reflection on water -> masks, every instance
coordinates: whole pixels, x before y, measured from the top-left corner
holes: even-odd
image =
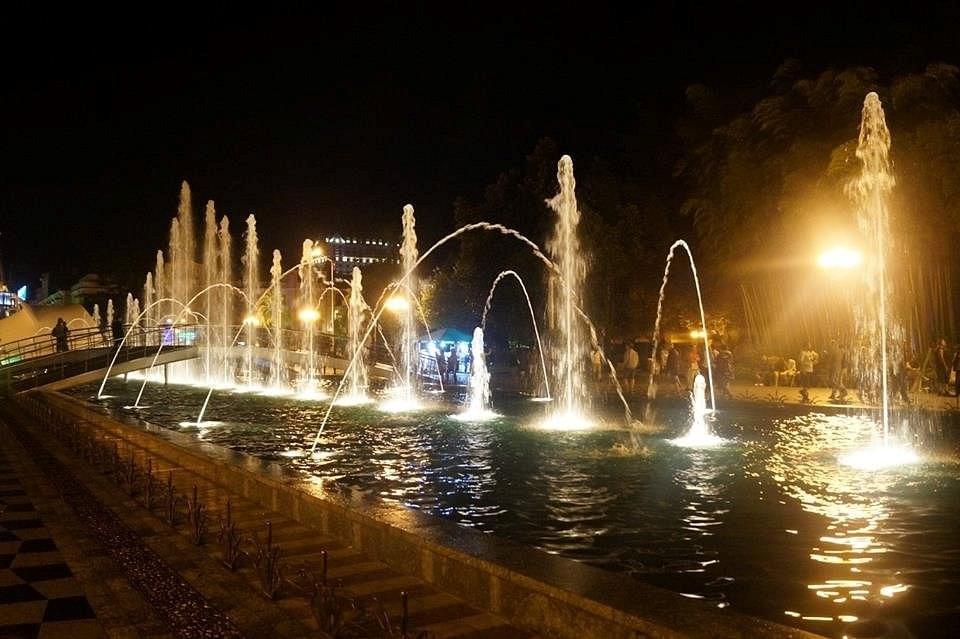
[[[131,419],[142,419],[300,470],[320,485],[425,511],[475,529],[636,577],[687,596],[832,636],[950,636],[958,620],[956,587],[960,573],[960,546],[955,539],[960,521],[960,473],[953,462],[932,462],[881,472],[866,472],[837,464],[838,455],[869,443],[878,426],[865,418],[816,415],[786,419],[720,415],[715,429],[731,444],[704,450],[676,448],[665,441],[686,429],[686,415],[669,416],[662,433],[639,436],[621,431],[549,432],[524,426],[537,421],[544,406],[521,403],[496,406],[504,418],[477,425],[449,419],[450,407],[441,404],[420,413],[386,415],[368,406],[336,407],[313,455],[308,450],[327,404],[261,396],[213,393],[205,422],[196,427],[195,417],[205,394],[201,388],[152,386],[149,391],[151,406],[136,412],[123,410],[135,388],[109,383],[110,398],[102,402]],[[91,389],[76,389],[78,396],[89,397]]]

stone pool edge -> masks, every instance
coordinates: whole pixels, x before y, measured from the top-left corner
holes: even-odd
[[[707,637],[727,638],[766,637],[812,638],[819,635],[739,613],[716,609],[666,590],[641,583],[627,575],[611,572],[490,535],[486,535],[432,515],[376,501],[355,498],[326,490],[297,472],[162,427],[117,419],[106,410],[57,392],[39,391],[48,404],[93,424],[223,486],[227,486],[258,503],[351,544],[402,573],[414,575],[442,590],[544,637],[572,638]]]

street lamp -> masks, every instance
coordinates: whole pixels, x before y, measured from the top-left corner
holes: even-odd
[[[409,310],[410,304],[404,295],[393,295],[385,301],[385,308],[394,313],[401,313]]]
[[[842,246],[835,246],[822,252],[817,259],[818,266],[822,269],[829,270],[852,270],[861,264],[863,257],[860,251],[853,248]]]
[[[319,312],[314,308],[307,307],[299,310],[298,317],[302,322],[307,324],[311,324],[316,321],[319,317]]]

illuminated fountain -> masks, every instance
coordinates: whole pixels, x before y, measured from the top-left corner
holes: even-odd
[[[246,326],[246,342],[245,355],[246,369],[245,376],[248,389],[252,389],[254,385],[254,378],[253,349],[257,334],[257,328],[260,324],[255,304],[258,297],[259,283],[257,269],[259,254],[258,239],[255,216],[251,213],[247,219],[247,230],[245,236],[245,252],[242,259],[245,270],[244,280],[247,297],[247,307],[244,322]]]
[[[273,340],[272,392],[279,393],[283,391],[283,381],[284,359],[282,347],[282,322],[283,300],[281,285],[282,268],[280,251],[275,249],[273,253],[272,265],[270,270],[271,276],[271,308],[272,312],[271,325]]]
[[[416,279],[413,272],[418,263],[417,237],[415,227],[414,207],[408,204],[403,207],[402,224],[402,239],[400,249],[401,268],[403,275],[400,283],[406,291],[397,293],[387,302],[392,304],[392,309],[398,314],[400,323],[400,353],[398,377],[398,385],[391,390],[391,398],[380,404],[380,409],[389,412],[400,412],[416,410],[422,407],[414,389],[414,375],[417,369],[419,354],[416,349],[416,327],[414,302],[416,298]],[[403,303],[399,301],[409,294],[410,299]]]
[[[316,375],[316,357],[314,345],[315,324],[319,318],[319,314],[315,307],[314,295],[313,240],[307,239],[303,242],[301,259],[298,271],[300,280],[300,301],[298,317],[303,326],[303,341],[301,348],[306,354],[306,369],[301,375],[299,391],[302,396],[309,396],[316,393],[317,382]]]
[[[507,276],[512,276],[519,284],[526,300],[537,345],[541,366],[545,395],[535,399],[548,402],[551,398],[550,394],[549,377],[547,372],[546,361],[536,317],[530,297],[525,285],[519,274],[512,270],[505,270],[498,274],[492,284],[485,303],[481,321],[481,329],[485,329],[494,294],[500,282]]]
[[[861,310],[864,326],[879,326],[879,342],[874,331],[867,331],[865,336],[869,343],[868,352],[878,352],[880,357],[880,364],[867,365],[866,372],[881,389],[883,441],[869,448],[842,456],[841,463],[868,470],[872,470],[914,462],[918,459],[912,450],[899,446],[892,440],[890,430],[889,383],[889,364],[892,360],[898,367],[903,359],[890,351],[889,330],[894,321],[890,315],[890,289],[886,267],[890,233],[887,197],[895,183],[891,170],[889,155],[891,139],[878,93],[872,92],[865,97],[856,155],[862,162],[861,175],[851,183],[851,192],[859,204],[858,217],[860,228],[876,252],[865,270],[866,291],[870,296]]]
[[[220,383],[224,385],[232,383],[232,379],[229,352],[229,346],[231,342],[231,325],[233,305],[232,292],[226,287],[220,287],[218,291],[218,301],[220,344],[219,350],[221,375]],[[230,284],[233,280],[233,268],[231,258],[231,240],[228,217],[224,215],[220,221],[217,233],[218,251],[218,281],[223,284]]]
[[[206,205],[204,219],[203,265],[204,287],[209,287],[218,282],[217,227],[214,203],[211,199]],[[206,385],[212,385],[214,381],[214,336],[212,328],[214,316],[215,304],[214,295],[207,295],[204,300],[206,318],[202,335],[204,362],[204,376]]]
[[[400,359],[401,369],[400,374],[404,392],[403,397],[407,402],[415,401],[412,376],[416,363],[414,359],[418,355],[415,351],[416,328],[413,304],[408,304],[406,310],[400,314],[401,332]],[[408,204],[403,207],[402,226],[402,240],[400,250],[402,273],[411,273],[407,278],[406,286],[415,297],[416,285],[416,280],[412,273],[418,254],[415,224],[414,209],[412,205]]]
[[[474,422],[485,421],[495,418],[497,414],[490,410],[490,375],[486,365],[483,328],[476,327],[474,331],[471,345],[472,367],[469,385],[469,398],[464,411],[454,417],[461,421]]]
[[[143,291],[143,305],[144,309],[151,309],[148,314],[143,319],[144,326],[151,328],[156,327],[155,312],[153,304],[155,297],[155,291],[153,281],[153,274],[149,271],[146,276]],[[150,344],[154,343],[151,340]]]
[[[554,407],[552,413],[544,423],[544,427],[563,430],[589,428],[593,423],[584,413],[589,400],[586,383],[585,366],[589,353],[589,343],[578,308],[586,274],[586,264],[577,234],[580,216],[576,198],[572,159],[565,154],[559,161],[557,175],[560,192],[546,203],[557,213],[557,222],[553,236],[546,243],[561,279],[551,278],[548,315],[554,334],[551,351],[554,380]]]
[[[724,440],[713,434],[707,422],[708,411],[705,397],[707,384],[703,375],[698,373],[695,378],[691,395],[691,426],[685,435],[679,438],[670,440],[674,445],[689,447],[705,447],[714,446],[724,443]]]
[[[362,274],[359,267],[354,267],[352,271],[351,292],[348,304],[348,332],[347,353],[359,353],[363,350],[362,332],[363,314],[368,307],[363,297]],[[367,395],[368,378],[366,364],[362,356],[352,368],[347,376],[347,384],[344,397],[336,402],[341,405],[357,405],[371,401]]]

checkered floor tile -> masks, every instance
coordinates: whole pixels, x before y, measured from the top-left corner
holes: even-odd
[[[80,586],[62,557],[54,541],[9,466],[7,459],[0,455],[0,638],[7,639],[29,638],[34,639],[58,638],[81,639],[105,636]]]

